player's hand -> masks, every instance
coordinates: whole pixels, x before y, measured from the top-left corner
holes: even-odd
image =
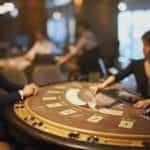
[[[37,85],[33,84],[30,84],[26,85],[23,89],[23,96],[25,97],[34,96],[38,94],[39,89]]]
[[[60,66],[64,64],[65,62],[65,56],[59,56],[61,57],[57,57],[56,61],[58,66],[59,64]]]
[[[134,105],[135,108],[143,109],[148,107],[149,105],[150,107],[150,99],[146,100],[143,100],[139,101],[136,103]]]
[[[98,84],[100,85],[91,86],[90,88],[90,92],[91,91],[93,95],[95,95],[99,92],[105,88],[106,87],[102,84]]]

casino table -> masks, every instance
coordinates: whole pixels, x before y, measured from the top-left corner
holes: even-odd
[[[38,95],[33,97],[27,98],[25,101],[16,103],[12,106],[7,109],[6,114],[7,121],[14,136],[19,139],[25,141],[31,141],[43,146],[45,145],[49,148],[53,145],[51,144],[57,145],[60,149],[64,148],[68,149],[101,150],[123,150],[128,149],[139,150],[150,149],[150,118],[145,114],[145,110],[136,109],[132,107],[131,98],[139,98],[117,87],[110,87],[102,91],[94,97],[89,90],[89,87],[94,85],[97,83],[83,82],[73,81],[69,82],[53,84],[43,87],[41,87]]]

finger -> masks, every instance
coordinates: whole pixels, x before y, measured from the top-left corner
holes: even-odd
[[[134,106],[139,109],[143,109],[144,108],[144,104],[140,102],[138,104],[137,102]]]
[[[39,90],[38,87],[34,87],[33,90],[34,88],[33,94],[34,96],[37,95]]]
[[[36,88],[33,88],[33,93],[32,93],[34,97],[37,93],[37,92]]]
[[[33,93],[32,93],[34,96],[38,94],[39,89],[37,85],[33,83],[32,82],[31,86],[33,90]]]

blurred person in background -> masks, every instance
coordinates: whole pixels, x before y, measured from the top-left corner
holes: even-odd
[[[32,74],[33,70],[36,65],[50,64],[54,63],[54,61],[52,55],[52,45],[51,41],[49,41],[46,37],[43,32],[39,31],[37,31],[34,33],[35,41],[32,47],[31,48],[24,56],[25,59],[31,62],[31,65],[26,68],[24,69],[26,70],[24,70],[27,76],[29,84],[31,81],[32,83]]]
[[[36,31],[34,34],[35,41],[32,47],[27,53],[27,54],[24,55],[24,58],[28,60],[33,61],[35,59],[36,55],[51,55],[52,53],[52,44],[46,37],[43,32],[39,31]]]
[[[0,89],[1,89],[7,92],[8,93],[0,93],[0,108],[1,112],[4,112],[5,108],[10,104],[20,100],[23,100],[28,97],[37,95],[38,93],[38,88],[35,84],[21,85],[16,84],[11,82],[1,73],[0,74]],[[0,118],[0,150],[12,150],[16,143],[17,144],[14,140],[10,135],[7,128],[7,125],[6,125],[4,113],[1,113]]]
[[[86,75],[91,72],[99,72],[100,70],[98,59],[100,55],[100,51],[99,44],[95,35],[91,29],[88,23],[84,22],[78,22],[77,25],[77,42],[75,46],[70,46],[69,49],[69,53],[68,53],[64,56],[63,56],[59,58],[57,63],[60,65],[69,62],[75,58],[76,58],[74,62],[75,63],[70,64],[69,71],[69,76],[71,76],[75,73],[80,72],[78,73],[82,76]],[[67,77],[70,78],[72,77]]]

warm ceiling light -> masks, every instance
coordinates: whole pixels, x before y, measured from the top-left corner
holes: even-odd
[[[3,15],[7,13],[11,13],[9,14],[13,17],[17,17],[19,13],[18,9],[15,7],[14,3],[8,2],[3,3],[5,4],[0,5],[0,15]]]
[[[53,18],[57,20],[61,19],[62,15],[60,12],[54,12],[53,14]]]
[[[127,10],[127,3],[122,1],[122,3],[121,1],[118,5],[118,9],[121,11],[123,11]]]
[[[81,7],[83,3],[83,0],[74,0],[74,4],[79,7]]]
[[[0,5],[0,15],[5,15],[3,14],[7,13],[7,9],[3,6]]]
[[[11,15],[14,19],[15,18],[19,15],[19,11],[16,7],[14,10],[10,12],[10,17]]]
[[[9,2],[5,2],[3,5],[4,8],[5,6],[5,9],[9,12],[13,11],[15,9],[15,5],[13,3]]]

